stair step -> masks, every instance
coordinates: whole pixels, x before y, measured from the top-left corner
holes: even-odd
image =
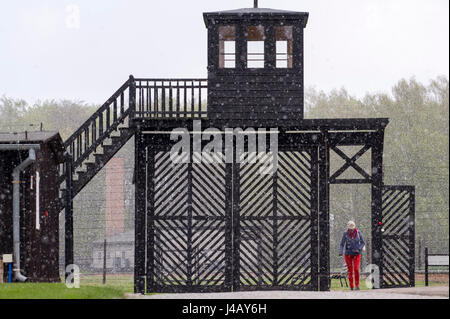
[[[84,172],[80,172],[78,173],[79,179],[79,183],[83,183],[86,179],[90,180],[93,176],[95,176],[97,172],[92,170]],[[78,185],[73,185],[76,186]]]
[[[123,137],[121,136],[111,136],[112,144],[113,144],[117,141],[119,141],[123,139]]]
[[[118,144],[116,143],[114,144],[114,143],[110,145],[104,145],[103,148],[104,153],[113,148],[117,146],[115,144]]]
[[[85,171],[77,171],[76,173],[78,176],[78,180],[80,180],[80,176],[81,178],[83,174],[88,173]]]
[[[102,145],[102,151],[104,152],[100,153],[95,153],[93,154],[94,156],[103,155],[107,154],[112,148],[114,146],[113,144],[109,145],[105,144],[106,145]]]
[[[95,169],[98,165],[98,164],[91,162],[86,162],[88,163],[84,163],[84,164],[89,172],[90,169],[91,170]]]
[[[124,127],[117,127],[114,131],[110,132],[108,136],[97,146],[96,150],[89,154],[84,161],[81,166],[76,168],[73,177],[73,195],[76,196],[84,187],[106,164],[124,145],[133,135],[135,131],[134,128]],[[61,190],[63,206],[66,193],[66,190]]]
[[[95,162],[96,166],[98,166],[103,167],[110,159],[112,157],[107,154],[94,154],[95,158]]]
[[[95,159],[95,163],[98,165],[101,161],[103,163],[105,159],[106,154],[105,156],[105,154],[97,153],[95,154],[94,155]]]
[[[122,135],[122,133],[127,133],[128,133],[128,132],[133,130],[132,128],[126,127],[122,127],[118,128]]]

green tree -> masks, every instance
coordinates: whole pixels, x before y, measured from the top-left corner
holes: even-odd
[[[63,100],[59,101],[51,100],[46,100],[44,101],[40,101],[28,108],[28,109],[23,118],[25,122],[32,122],[43,123],[44,130],[51,130],[58,131],[63,139],[64,140],[68,138],[85,121],[99,108],[95,105],[89,105],[81,101],[77,101]]]
[[[0,98],[0,132],[8,132],[12,131],[23,130],[23,117],[27,110],[27,104],[25,100],[7,98],[5,95]]]
[[[402,79],[392,88],[391,94],[382,93],[374,94],[367,94],[364,98],[360,99],[353,97],[344,89],[332,91],[328,93],[312,89],[306,90],[306,109],[308,118],[347,118],[370,117],[388,117],[390,122],[385,131],[384,156],[384,184],[403,185],[416,185],[416,235],[426,239],[426,244],[434,250],[441,251],[448,251],[449,207],[449,177],[448,173],[449,165],[449,82],[446,77],[441,76],[430,81],[428,85],[421,84],[413,78],[408,80]],[[330,206],[335,207],[344,215],[343,211],[355,210],[365,210],[363,201],[366,196],[356,195],[354,191],[343,188],[339,193],[339,198],[335,198]],[[339,212],[335,218],[344,226],[346,220],[339,220]],[[355,197],[361,200],[350,200]]]

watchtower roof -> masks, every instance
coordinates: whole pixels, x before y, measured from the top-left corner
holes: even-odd
[[[267,8],[240,8],[242,9],[227,10],[223,11],[211,12],[207,12],[203,14],[206,27],[208,27],[212,20],[225,20],[232,19],[230,20],[241,19],[256,19],[267,18],[284,20],[288,20],[294,18],[303,18],[303,27],[306,27],[307,22],[309,14],[308,12],[302,12],[283,10]]]

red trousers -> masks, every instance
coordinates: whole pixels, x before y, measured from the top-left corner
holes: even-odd
[[[353,280],[353,273],[354,271],[355,279],[355,286],[359,288],[359,270],[361,258],[361,255],[347,255],[345,254],[344,256],[348,271],[348,277],[351,289],[352,288],[354,287]]]

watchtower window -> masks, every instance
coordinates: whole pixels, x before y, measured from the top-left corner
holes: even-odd
[[[236,34],[234,26],[219,26],[219,68],[236,68],[236,38],[235,34]]]
[[[293,68],[293,26],[276,26],[276,68]]]
[[[249,26],[247,30],[247,68],[264,68],[265,55],[264,48],[264,42],[265,38],[264,31],[264,26]]]

